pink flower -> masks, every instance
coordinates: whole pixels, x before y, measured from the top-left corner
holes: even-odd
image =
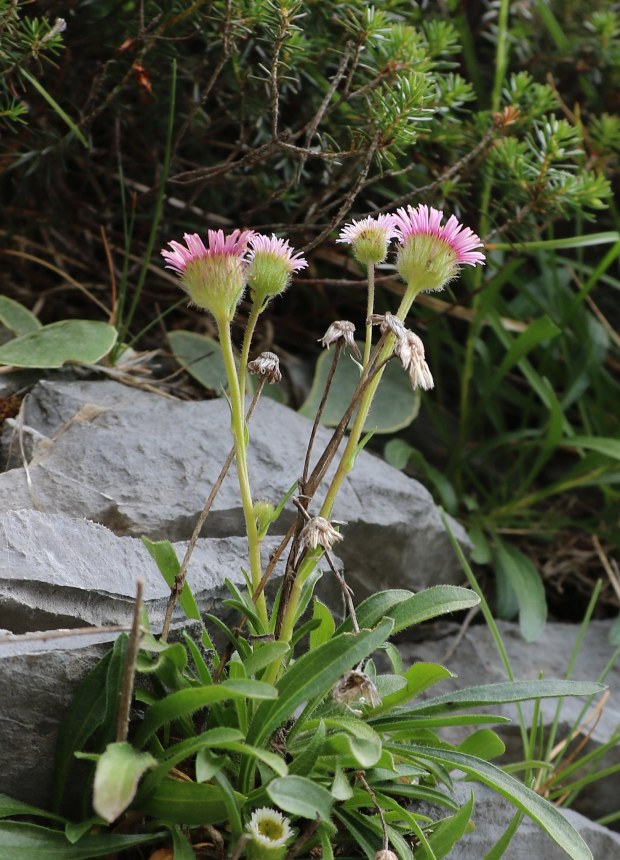
[[[250,240],[250,250],[248,256],[250,264],[257,254],[269,254],[279,259],[285,263],[290,273],[294,273],[308,266],[307,262],[300,252],[294,252],[288,241],[275,236],[273,233],[271,237],[261,234],[254,234]]]
[[[306,268],[308,264],[304,257],[290,246],[289,242],[274,235],[270,237],[260,234],[254,234],[250,240],[250,249],[248,255],[248,283],[254,295],[254,300],[263,303],[267,299],[283,292],[290,283],[291,275],[300,270]]]
[[[337,242],[351,244],[355,258],[360,262],[366,265],[372,265],[383,262],[387,255],[389,243],[397,234],[395,227],[395,216],[390,214],[381,214],[376,217],[367,217],[358,221],[354,221],[346,225],[341,231]]]
[[[235,230],[227,236],[222,230],[207,230],[208,248],[198,234],[184,234],[185,245],[173,240],[168,243],[172,250],[163,249],[161,253],[166,261],[166,266],[179,274],[182,286],[188,293],[196,305],[211,312],[218,319],[222,318],[231,319],[246,282],[246,265],[244,257],[246,253],[249,241],[253,235],[252,231]]]
[[[458,273],[459,266],[484,264],[485,255],[476,249],[483,247],[481,240],[471,229],[460,224],[453,214],[443,226],[443,211],[421,204],[415,209],[410,206],[398,209],[395,218],[396,235],[401,246],[397,260],[397,269],[403,278],[415,291],[440,289]]]

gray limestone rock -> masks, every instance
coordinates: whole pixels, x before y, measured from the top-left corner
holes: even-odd
[[[426,695],[431,696],[479,684],[506,681],[506,676],[487,625],[471,626],[446,662],[445,657],[459,631],[453,624],[452,633],[444,638],[400,645],[400,650],[406,665],[418,661],[427,661],[445,664],[457,677],[443,682]],[[517,623],[499,622],[499,627],[516,679],[557,678],[566,678],[568,662],[579,632],[577,625],[548,623],[536,643],[527,643],[522,639]],[[605,679],[609,691],[600,713],[595,713],[595,702],[583,712],[584,699],[569,696],[562,701],[556,739],[558,743],[568,737],[576,724],[582,725],[582,730],[572,749],[583,739],[585,745],[580,755],[591,752],[618,734],[620,723],[620,665],[617,661]],[[609,642],[610,622],[592,621],[588,628],[571,677],[575,680],[593,681],[597,679],[608,663],[615,649]],[[620,807],[620,775],[615,773],[589,785],[578,797],[572,807],[587,815],[598,817],[618,811]],[[492,713],[509,716],[514,722],[495,728],[507,745],[507,753],[500,763],[523,760],[523,751],[515,706],[505,705],[485,709]],[[597,771],[620,765],[620,741],[610,748],[596,766]],[[539,717],[548,728],[554,719],[558,702],[554,699],[540,700]],[[467,733],[463,730],[451,730],[444,735],[456,743]],[[529,726],[534,705],[525,702],[521,707]]]
[[[187,540],[230,447],[228,406],[224,400],[180,402],[111,382],[40,382],[27,398],[21,420],[10,421],[2,443],[10,469],[0,476],[0,511],[28,508],[90,518],[118,535]],[[347,523],[339,552],[357,600],[385,587],[411,587],[416,589],[440,582],[461,582],[462,574],[431,496],[423,486],[368,453],[362,452],[351,475],[345,480],[333,516]],[[259,404],[250,427],[251,442],[249,464],[254,497],[277,503],[301,474],[305,446],[311,425],[308,419],[266,397]],[[245,534],[235,475],[231,471],[223,483],[207,523],[209,536],[226,537]],[[294,514],[294,506],[289,503],[272,532],[284,533]],[[318,455],[332,433],[320,427],[315,448]],[[19,433],[30,460],[26,469],[20,459]],[[469,545],[463,529],[453,522],[454,534],[463,545]]]
[[[2,691],[2,701],[0,707],[0,736],[2,740],[2,769],[0,775],[0,792],[29,803],[45,807],[49,803],[54,764],[53,753],[60,724],[64,713],[82,678],[104,654],[117,634],[105,633],[93,633],[86,636],[67,630],[64,635],[51,638],[0,636],[0,687]]]
[[[2,548],[0,552],[0,623],[14,633],[72,627],[126,624],[131,622],[137,577],[144,579],[144,602],[153,631],[159,630],[163,621],[169,589],[142,541],[132,537],[118,537],[105,527],[83,519],[76,519],[63,514],[47,514],[32,510],[1,512]],[[231,596],[224,585],[227,578],[241,588],[246,584],[241,569],[246,542],[240,537],[198,539],[188,570],[188,580],[201,612],[211,612],[220,608],[222,599]],[[174,545],[180,561],[183,557],[187,544],[179,543]],[[271,538],[264,544],[265,558],[276,544]],[[182,619],[178,610],[174,618]]]
[[[476,795],[472,819],[475,830],[464,835],[449,855],[450,860],[479,860],[487,855],[503,834],[515,813],[515,807],[501,796],[480,783],[456,782],[454,797],[460,804],[467,802],[472,792]],[[566,860],[568,855],[535,823],[529,817],[524,817],[516,833],[502,857],[506,860]],[[598,825],[573,810],[562,810],[569,822],[579,833],[591,850],[594,860],[616,860],[620,855],[620,834]],[[432,811],[425,807],[422,812],[433,815]]]

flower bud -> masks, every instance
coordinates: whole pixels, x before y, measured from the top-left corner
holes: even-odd
[[[248,256],[248,283],[255,302],[262,306],[269,298],[280,294],[288,287],[292,274],[307,267],[308,263],[300,253],[295,253],[287,241],[273,235],[269,237],[259,234],[253,236],[250,241],[250,250]]]
[[[354,257],[359,262],[366,266],[374,265],[383,262],[387,255],[390,241],[396,234],[393,215],[380,214],[376,218],[370,217],[349,223],[343,228],[337,241],[338,242],[351,244]]]

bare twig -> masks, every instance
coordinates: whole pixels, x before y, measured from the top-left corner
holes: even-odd
[[[353,591],[347,584],[343,573],[336,568],[333,558],[330,552],[325,549],[324,556],[331,570],[339,582],[342,592],[344,601],[352,624],[353,629],[357,634],[360,630],[353,601]]]
[[[326,227],[309,243],[302,249],[307,253],[322,242],[329,234],[334,229],[338,226],[349,211],[367,176],[372,160],[379,145],[380,139],[379,133],[377,133],[367,150],[365,158],[360,170],[359,176],[346,195],[340,208],[327,227]]]
[[[345,72],[353,51],[353,44],[350,42],[345,45],[344,53],[339,67],[334,76],[316,113],[310,122],[307,129],[305,139],[305,149],[309,150],[312,140],[332,98]],[[304,154],[300,160],[296,174],[296,181],[299,181],[308,154]]]
[[[132,624],[120,692],[119,697],[119,707],[117,719],[116,742],[122,742],[127,739],[131,701],[132,697],[136,662],[142,633],[140,625],[140,616],[142,604],[144,582],[143,578],[137,578],[136,594]]]
[[[109,626],[92,626],[80,628],[70,628],[39,632],[31,632],[22,634],[0,637],[0,647],[22,642],[44,642],[55,639],[70,638],[77,636],[96,636],[102,634],[109,634],[121,632],[129,632],[131,627],[124,625],[111,625]]]
[[[442,664],[446,664],[451,658],[456,651],[462,640],[467,630],[480,610],[480,606],[478,605],[471,608],[467,614],[458,632],[450,646],[440,661]]]
[[[316,435],[333,380],[334,376],[344,345],[344,340],[340,339],[335,342],[335,349],[320,403],[315,416],[307,447],[301,481],[301,490],[305,495],[305,486],[307,481],[312,449]]]
[[[382,850],[386,852],[389,848],[389,840],[387,826],[383,810],[381,806],[378,802],[375,794],[366,779],[363,771],[356,771],[355,776],[361,782],[372,801],[376,809],[380,819],[383,836]]]
[[[618,566],[614,559],[610,559],[604,551],[597,535],[593,535],[593,544],[599,559],[605,571],[617,598],[620,600],[620,575],[618,571]]]

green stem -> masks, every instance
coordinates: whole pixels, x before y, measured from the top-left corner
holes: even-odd
[[[385,367],[381,367],[364,393],[344,451],[321,508],[320,515],[326,518],[330,517],[336,496],[346,475],[350,472],[354,464],[358,446],[376,391],[380,383]],[[416,293],[409,285],[395,316],[404,322],[407,314],[414,300]],[[377,359],[377,366],[381,366],[383,362],[391,356],[394,348],[395,336],[391,334],[386,337],[386,341]]]
[[[253,301],[250,313],[247,321],[241,353],[239,375],[242,405],[245,397],[245,391],[247,372],[247,367],[251,345],[257,321],[260,314],[264,306],[254,301]]]
[[[222,355],[229,385],[231,413],[231,431],[233,436],[238,477],[248,542],[251,578],[254,591],[258,588],[262,578],[260,551],[261,542],[254,515],[252,497],[247,467],[246,436],[246,426],[240,387],[235,364],[230,328],[230,321],[226,317],[216,319],[218,329]],[[261,592],[256,603],[257,610],[262,622],[267,626],[268,620],[266,603],[264,593]]]
[[[377,358],[377,364],[380,368],[375,377],[364,392],[344,451],[321,508],[320,515],[329,519],[335,499],[344,479],[351,470],[354,464],[360,439],[377,389],[385,368],[380,365],[392,355],[395,339],[391,334],[386,337],[386,341]],[[321,549],[308,553],[297,572],[286,609],[283,618],[280,636],[281,641],[289,642],[292,636],[301,591],[305,582],[314,569],[321,555]],[[396,315],[399,319],[404,320],[414,300],[416,292],[408,286]]]
[[[367,296],[366,335],[363,359],[363,366],[366,367],[368,363],[372,346],[372,334],[373,328],[372,324],[368,321],[370,316],[374,313],[375,279],[375,270],[373,264],[368,264],[368,287]]]

